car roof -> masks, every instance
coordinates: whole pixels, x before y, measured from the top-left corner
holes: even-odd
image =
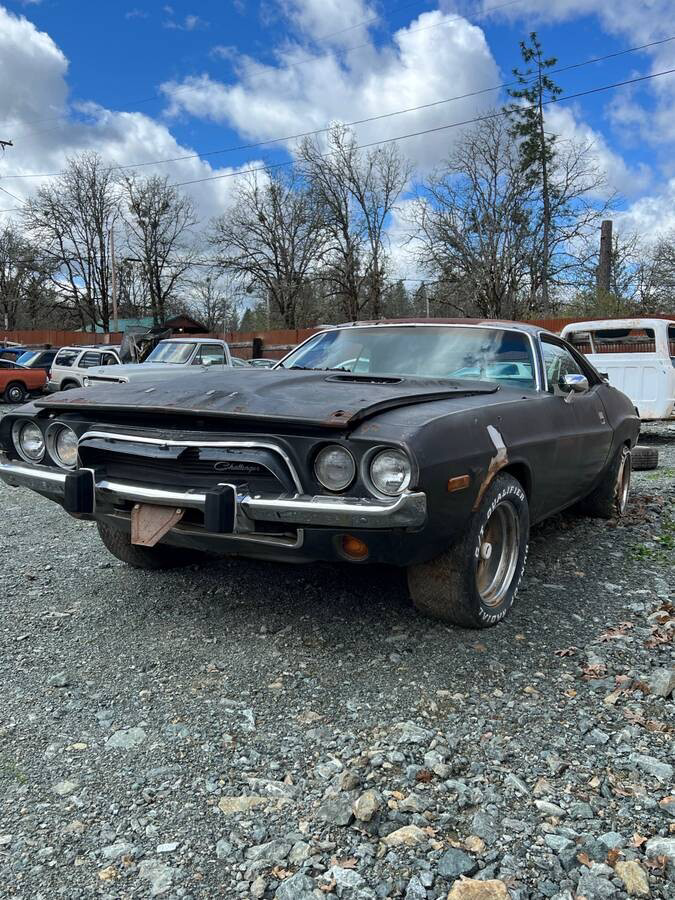
[[[623,319],[603,319],[584,321],[569,323],[565,325],[563,331],[568,331],[574,329],[582,330],[591,328],[596,329],[599,327],[603,329],[610,330],[613,328],[622,329],[635,329],[647,327],[655,327],[663,325],[670,325],[675,324],[675,320],[663,318],[627,318]]]
[[[170,337],[162,339],[163,340],[158,343],[169,342],[202,343],[225,343],[221,339],[206,337]]]
[[[119,345],[101,344],[93,344],[89,345],[81,345],[75,346],[67,345],[58,349],[61,350],[69,350],[78,352],[84,350],[114,350],[116,351],[120,349]]]
[[[515,330],[533,335],[537,335],[542,332],[549,334],[555,334],[541,326],[529,323],[507,320],[468,318],[452,318],[418,317],[416,318],[396,318],[358,321],[343,323],[336,326],[326,326],[326,329],[333,327],[340,328],[397,325],[428,326],[434,325],[445,326],[479,326]]]

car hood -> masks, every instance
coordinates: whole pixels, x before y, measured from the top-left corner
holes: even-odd
[[[225,378],[210,367],[197,376],[162,379],[153,384],[151,379],[143,379],[143,384],[109,384],[64,392],[36,402],[42,408],[106,412],[143,410],[147,412],[204,415],[234,419],[308,424],[336,428],[349,428],[377,412],[402,406],[469,395],[490,394],[499,389],[494,383],[477,381],[421,378],[379,378],[321,371],[249,370],[229,369]]]
[[[196,373],[201,372],[208,367],[202,366],[183,365],[143,362],[145,363],[134,363],[95,367],[90,369],[87,373],[87,377],[100,376],[109,378],[114,376],[123,375],[135,377],[140,376],[148,376],[153,373],[168,377],[174,377],[188,373]],[[220,370],[231,367],[222,365],[211,367]]]

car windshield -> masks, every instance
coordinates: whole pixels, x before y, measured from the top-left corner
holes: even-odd
[[[29,366],[40,357],[42,351],[25,351],[22,355],[18,357],[17,362],[18,363],[24,366]]]
[[[404,376],[456,379],[489,380],[531,389],[536,385],[529,342],[526,335],[519,332],[486,327],[448,326],[374,326],[344,328],[318,334],[287,357],[282,364],[284,368],[324,369],[350,372],[357,375]]]
[[[161,341],[154,349],[145,362],[175,364],[183,364],[187,362],[191,356],[195,347],[194,343],[188,343],[173,341]]]

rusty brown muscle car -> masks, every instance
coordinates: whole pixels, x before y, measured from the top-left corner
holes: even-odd
[[[468,320],[423,320],[358,323],[324,329],[299,346],[274,368],[222,374],[75,390],[36,401],[5,416],[0,423],[0,475],[9,485],[26,486],[59,503],[73,516],[95,520],[106,548],[131,565],[157,570],[226,554],[299,562],[337,560],[354,565],[383,562],[407,567],[411,597],[420,611],[463,626],[484,627],[498,623],[511,607],[525,567],[530,525],[576,503],[593,516],[621,516],[629,496],[632,450],[640,429],[634,405],[603,379],[583,356],[561,339],[537,327],[508,322]]]

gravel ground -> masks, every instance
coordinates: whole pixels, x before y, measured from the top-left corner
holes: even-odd
[[[73,521],[56,506],[28,492],[2,487],[0,650],[0,896],[16,898],[222,898],[447,898],[576,898],[675,897],[675,862],[673,597],[675,426],[649,426],[642,441],[658,443],[662,462],[656,472],[636,473],[628,518],[619,524],[561,515],[533,530],[528,568],[516,606],[506,622],[485,632],[463,631],[422,619],[413,612],[400,571],[321,565],[300,568],[239,560],[158,575],[132,570],[107,555],[91,524]]]

